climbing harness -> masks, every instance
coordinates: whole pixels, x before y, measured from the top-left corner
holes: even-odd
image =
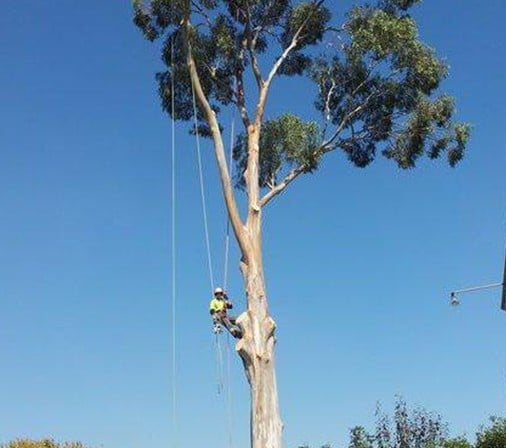
[[[220,322],[215,322],[213,326],[213,333],[216,335],[218,335],[222,333],[223,332],[223,328]]]

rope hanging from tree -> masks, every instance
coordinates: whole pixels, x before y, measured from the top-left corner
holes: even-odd
[[[199,126],[198,125],[197,105],[193,77],[191,83],[193,113],[194,129],[196,145],[197,162],[204,229],[206,248],[209,279],[212,292],[215,286],[213,266],[213,260],[209,232],[207,205],[205,190],[204,173],[202,161]],[[225,391],[227,422],[228,443],[230,448],[233,446],[232,426],[233,421],[232,408],[232,396],[230,384],[230,342],[227,338],[227,345],[225,349],[227,366],[227,376],[224,375],[222,341],[216,333],[215,340],[215,345],[217,369],[217,389],[219,396]],[[223,283],[223,288],[227,288],[228,278],[229,259],[230,243],[230,221],[227,214],[225,234],[225,241]],[[233,145],[235,138],[235,117],[233,114],[231,122],[231,133],[229,163],[229,172],[232,172],[233,149]]]
[[[176,312],[177,314],[176,303],[177,294],[176,283],[177,276],[176,265],[176,168],[176,158],[175,121],[175,106],[174,97],[172,94],[171,103],[171,204],[171,264],[172,262],[171,276],[172,288],[171,288],[172,342],[172,357],[171,361],[172,367],[172,414],[173,430],[175,435],[176,445],[177,443],[177,436],[176,432],[177,428],[177,366],[176,361],[177,349]],[[171,38],[171,59],[174,60],[174,42]],[[171,85],[172,92],[174,90],[175,81],[172,76]],[[172,71],[174,74],[174,65],[172,61]]]
[[[175,93],[174,46],[173,37],[170,44],[172,77],[171,75],[171,203],[171,278],[172,286],[171,290],[172,340],[172,388],[171,392],[172,406],[172,420],[175,437],[175,446],[177,446],[177,377],[177,267],[177,251],[176,206],[177,202],[176,185],[176,150],[175,127],[176,116],[175,109]],[[212,254],[209,233],[207,206],[201,151],[200,136],[198,124],[197,108],[194,83],[192,78],[191,85],[192,91],[193,113],[196,145],[197,161],[205,238],[210,287],[214,290],[214,278]],[[228,442],[229,448],[233,447],[232,428],[232,397],[230,385],[230,343],[228,339],[226,348],[227,360],[227,375],[224,379],[223,358],[223,353],[221,341],[216,334],[216,344],[218,387],[218,394],[222,393],[226,383],[226,401]],[[230,242],[230,222],[227,215],[225,238],[224,271],[223,287],[226,288],[228,281],[228,273]],[[235,117],[232,117],[229,165],[230,172],[232,169],[232,162],[233,144],[235,137]]]

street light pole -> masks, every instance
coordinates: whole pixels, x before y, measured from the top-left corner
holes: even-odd
[[[503,286],[503,283],[493,283],[495,284],[490,284],[486,285],[467,288],[456,290],[450,293],[451,304],[454,305],[459,305],[460,303],[458,299],[458,295],[460,294],[477,291],[481,290],[494,288],[498,287]]]
[[[481,290],[495,288],[502,286],[502,294],[501,309],[506,311],[506,253],[504,266],[503,281],[500,283],[496,283],[479,286],[456,290],[450,293],[450,301],[451,305],[456,306],[460,304],[459,297],[458,299],[459,294],[478,291]]]
[[[502,300],[501,305],[501,309],[505,311],[506,311],[506,253],[505,255],[505,259],[503,277]]]

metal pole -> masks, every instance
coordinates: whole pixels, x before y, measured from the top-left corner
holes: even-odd
[[[493,283],[495,284],[490,284],[486,285],[473,287],[457,290],[454,291],[450,293],[450,301],[451,305],[456,306],[460,304],[458,297],[459,294],[477,291],[481,290],[494,288],[504,286],[504,283]],[[504,295],[504,291],[506,288],[503,287],[503,297]],[[503,305],[504,303],[504,296],[503,298]],[[502,308],[505,310],[506,312],[506,308]]]
[[[505,255],[505,259],[504,268],[503,279],[502,298],[501,309],[505,311],[506,311],[506,252]]]
[[[505,254],[505,258],[503,278],[501,283],[497,283],[480,286],[473,287],[457,290],[450,293],[450,304],[456,306],[460,304],[458,297],[459,294],[464,293],[487,289],[498,287],[502,287],[502,294],[501,309],[506,311],[506,252]]]
[[[503,285],[503,283],[493,283],[495,284],[490,284],[486,285],[473,287],[457,290],[452,292],[451,294],[454,295],[475,291],[497,287],[499,287]]]

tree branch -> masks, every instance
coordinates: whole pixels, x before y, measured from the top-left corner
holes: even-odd
[[[373,97],[376,92],[373,92],[368,96],[362,104],[351,111],[345,116],[339,125],[336,129],[333,135],[326,141],[322,145],[322,147],[326,147],[332,144],[352,118],[364,108],[369,100]]]
[[[188,36],[189,18],[187,17],[184,21],[183,25],[185,32],[185,38],[187,50],[187,63],[189,68],[191,80],[193,85],[198,102],[203,111],[210,128],[214,144],[215,154],[218,166],[222,187],[225,202],[232,227],[241,250],[244,257],[248,252],[248,247],[243,232],[243,224],[239,213],[227,164],[222,136],[220,131],[219,124],[214,111],[211,107],[202,87],[196,66]]]
[[[303,164],[294,169],[278,184],[262,197],[259,202],[259,206],[262,207],[266,205],[269,202],[276,196],[286,189],[287,186],[301,174],[305,171],[306,168]]]
[[[210,30],[212,27],[212,21],[210,17],[202,7],[196,2],[192,0],[191,3],[195,8],[195,12],[199,13],[204,19],[206,22]]]
[[[260,126],[264,114],[267,97],[272,81],[278,72],[281,66],[285,61],[293,49],[298,45],[300,36],[305,27],[312,15],[308,15],[308,16],[297,30],[294,35],[291,42],[274,64],[267,78],[262,87],[257,108],[256,124]],[[325,0],[319,0],[314,3],[316,10],[323,4]]]
[[[318,158],[336,149],[339,145],[334,142],[352,118],[363,109],[374,93],[369,95],[363,103],[348,113],[343,119],[330,139],[325,141],[313,152],[312,157],[314,158]],[[281,182],[264,195],[259,202],[260,207],[264,206],[287,188],[289,184],[306,171],[307,167],[306,165],[302,164],[290,171]]]
[[[236,93],[235,93],[237,100],[236,104],[238,109],[241,116],[242,121],[246,131],[246,133],[250,124],[250,120],[246,104],[244,84],[243,76],[244,68],[244,54],[245,50],[244,45],[239,54],[239,60],[241,61],[242,67],[236,69],[235,77],[236,83],[235,87]]]
[[[251,16],[249,3],[247,0],[247,22],[245,28],[245,36],[246,34],[248,52],[250,56],[252,70],[258,87],[260,90],[262,87],[264,82],[261,73],[256,53],[256,43],[258,36],[259,31],[258,30],[254,38],[252,36],[252,29]]]
[[[237,99],[238,97],[237,105],[244,127],[247,132],[250,122],[249,116],[245,102],[244,86],[242,77],[236,77],[237,87]]]
[[[261,209],[262,203],[266,203],[273,197],[280,193],[289,184],[307,168],[302,166],[294,170],[286,177],[282,183],[269,192],[267,200],[259,199],[260,194],[258,182],[259,172],[259,142],[263,118],[265,111],[266,101],[272,81],[278,72],[280,68],[292,50],[298,45],[300,36],[311,16],[310,14],[297,30],[292,38],[291,42],[274,64],[266,80],[262,84],[256,109],[255,120],[248,133],[249,138],[248,145],[248,157],[245,177],[249,201],[249,213],[248,220],[253,217]],[[323,4],[325,0],[319,0],[314,3],[316,11]]]
[[[284,191],[288,186],[291,183],[298,177],[306,171],[308,167],[304,164],[303,164],[293,169],[287,174],[283,180],[268,192],[260,199],[259,203],[260,207],[264,207],[268,203],[275,197]],[[320,157],[334,150],[338,147],[336,144],[322,144],[319,148],[314,151],[312,156],[316,158]]]

